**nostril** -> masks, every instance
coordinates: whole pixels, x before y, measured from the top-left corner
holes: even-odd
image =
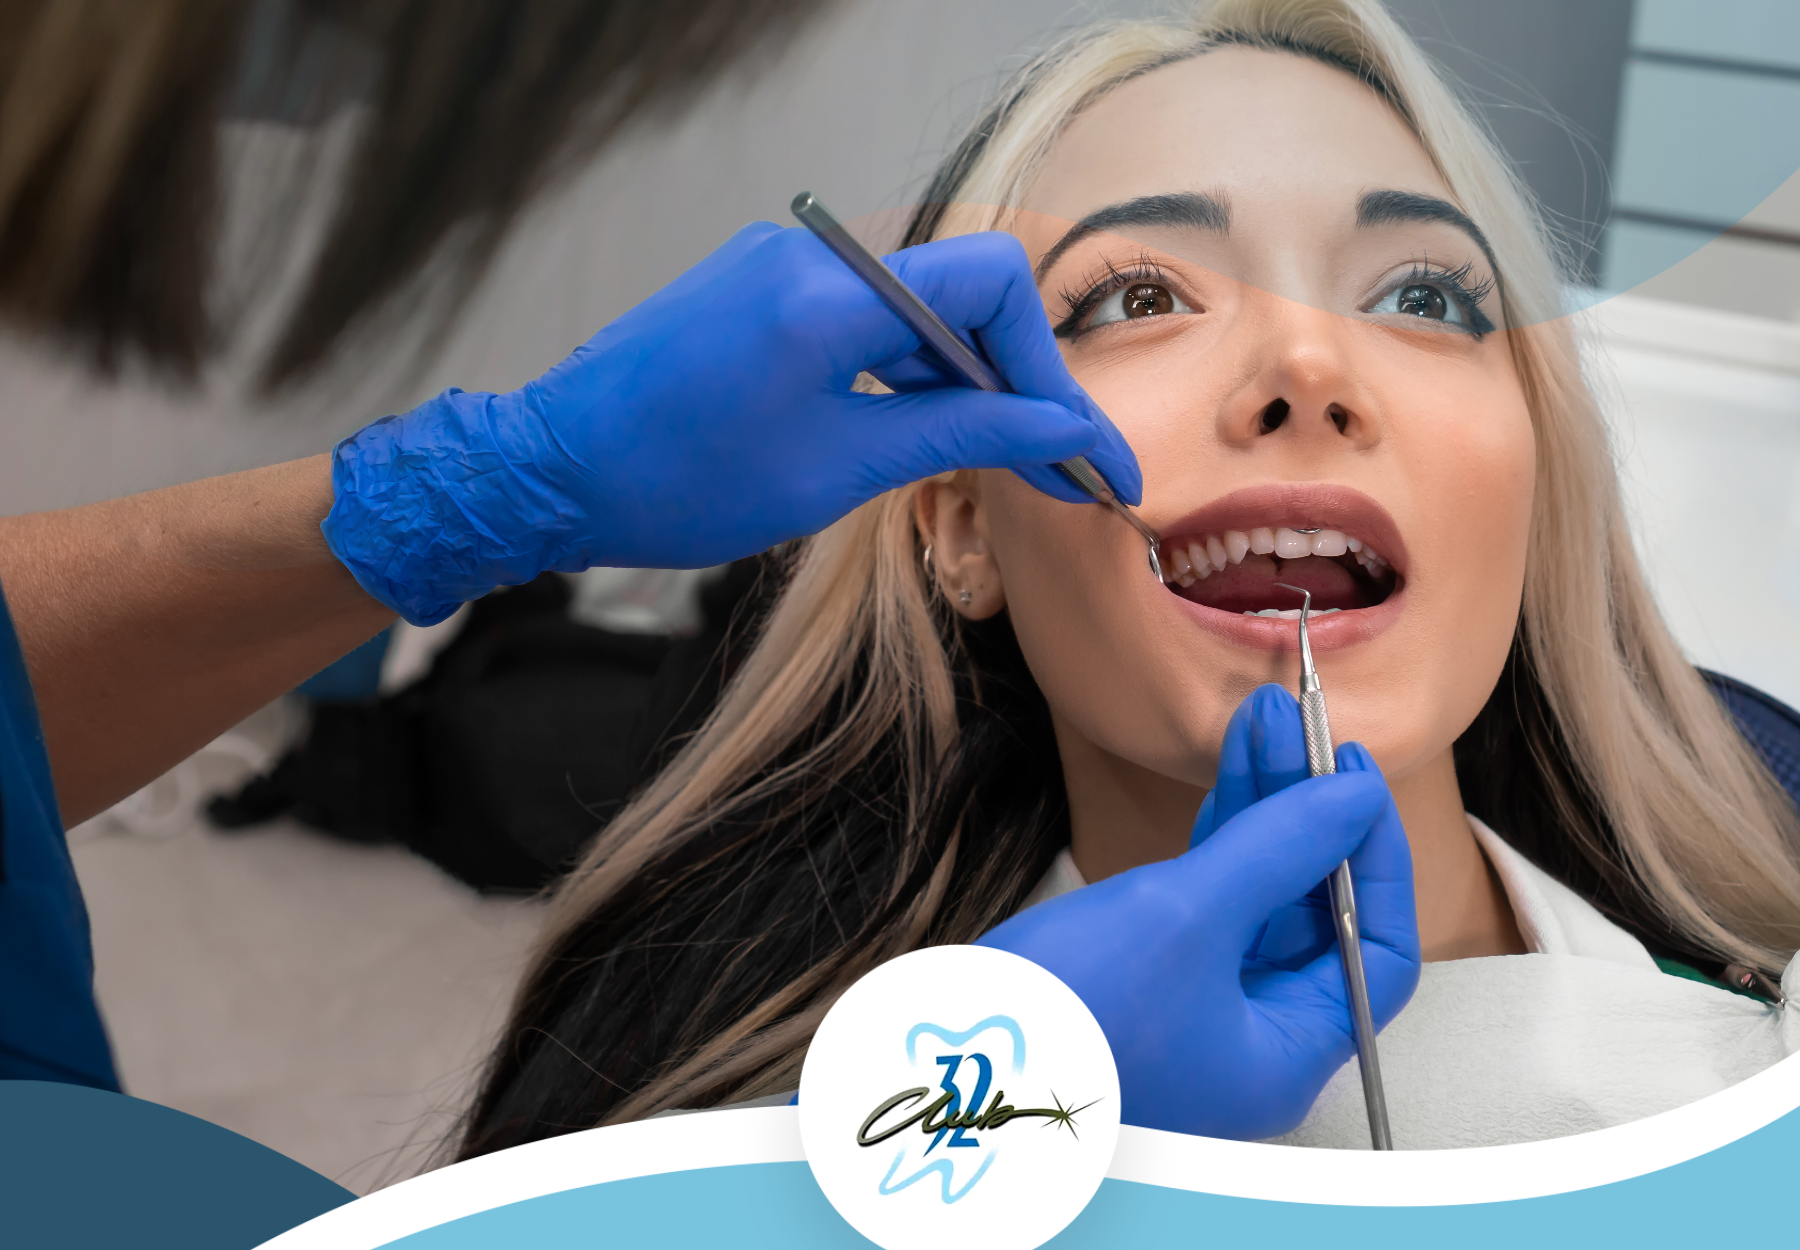
[[[1341,405],[1333,403],[1327,410],[1327,414],[1334,424],[1341,435],[1347,431],[1348,413]]]
[[[1270,402],[1261,413],[1260,428],[1262,433],[1270,433],[1278,429],[1286,420],[1290,410],[1288,402],[1282,399],[1277,399]]]

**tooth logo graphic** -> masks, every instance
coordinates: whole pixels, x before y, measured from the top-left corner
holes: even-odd
[[[911,1087],[885,1100],[873,1110],[856,1133],[859,1146],[877,1146],[915,1127],[929,1139],[922,1152],[928,1157],[940,1147],[981,1149],[983,1144],[973,1133],[989,1137],[1011,1122],[1041,1117],[1075,1134],[1075,1114],[1094,1105],[1066,1108],[1058,1098],[1054,1108],[1018,1109],[1005,1102],[1005,1090],[996,1089],[991,1102],[983,1103],[994,1080],[994,1066],[985,1051],[956,1052],[936,1056],[934,1063],[943,1069],[936,1099],[930,1086]],[[967,1180],[957,1186],[954,1163],[944,1154],[895,1181],[909,1154],[903,1143],[877,1189],[883,1196],[894,1194],[933,1173],[941,1178],[941,1197],[946,1204],[961,1200],[981,1179],[998,1154],[998,1144],[989,1144]],[[914,1025],[905,1038],[908,1058],[917,1066],[917,1044],[922,1037],[934,1037],[951,1046],[962,1045],[991,1030],[1003,1030],[1011,1042],[1011,1072],[1017,1076],[1024,1070],[1025,1044],[1022,1028],[1010,1017],[997,1014],[959,1033],[928,1022]],[[976,1075],[966,1105],[956,1079],[966,1060]]]
[[[888,1250],[903,1250],[973,1237],[998,1250],[1039,1246],[1066,1226],[1092,1198],[1111,1160],[1119,1114],[1116,1070],[1100,1028],[1076,996],[1048,972],[1017,956],[980,947],[938,947],[906,955],[873,971],[844,994],[817,1031],[802,1074],[799,1110],[802,1139],[809,1163],[827,1198],[858,1231]]]

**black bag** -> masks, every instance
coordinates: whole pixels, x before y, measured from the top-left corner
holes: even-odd
[[[403,691],[369,704],[319,704],[305,742],[237,794],[214,799],[208,814],[222,828],[244,828],[286,812],[321,830],[355,841],[403,843],[473,887],[489,891],[529,892],[542,888],[575,861],[591,837],[626,800],[642,750],[637,740],[656,674],[672,648],[666,637],[612,633],[567,619],[567,583],[553,575],[478,600],[458,637],[437,655],[427,675]]]

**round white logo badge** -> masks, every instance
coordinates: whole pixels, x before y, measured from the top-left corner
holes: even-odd
[[[1032,1250],[1063,1230],[1090,1201],[1111,1163],[1120,1123],[1118,1073],[1101,1027],[1077,996],[1052,974],[1019,956],[985,947],[945,946],[915,951],[876,968],[847,991],[818,1028],[803,1067],[799,1099],[800,1131],[808,1162],[825,1196],[853,1227],[886,1250],[925,1250],[953,1238],[1004,1250]]]

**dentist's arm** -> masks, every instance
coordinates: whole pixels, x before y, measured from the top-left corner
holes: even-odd
[[[331,505],[330,458],[323,456],[63,511],[0,518],[0,581],[31,673],[64,820],[72,825],[131,793],[253,711],[387,626],[395,613],[366,594],[326,546],[318,526]]]

